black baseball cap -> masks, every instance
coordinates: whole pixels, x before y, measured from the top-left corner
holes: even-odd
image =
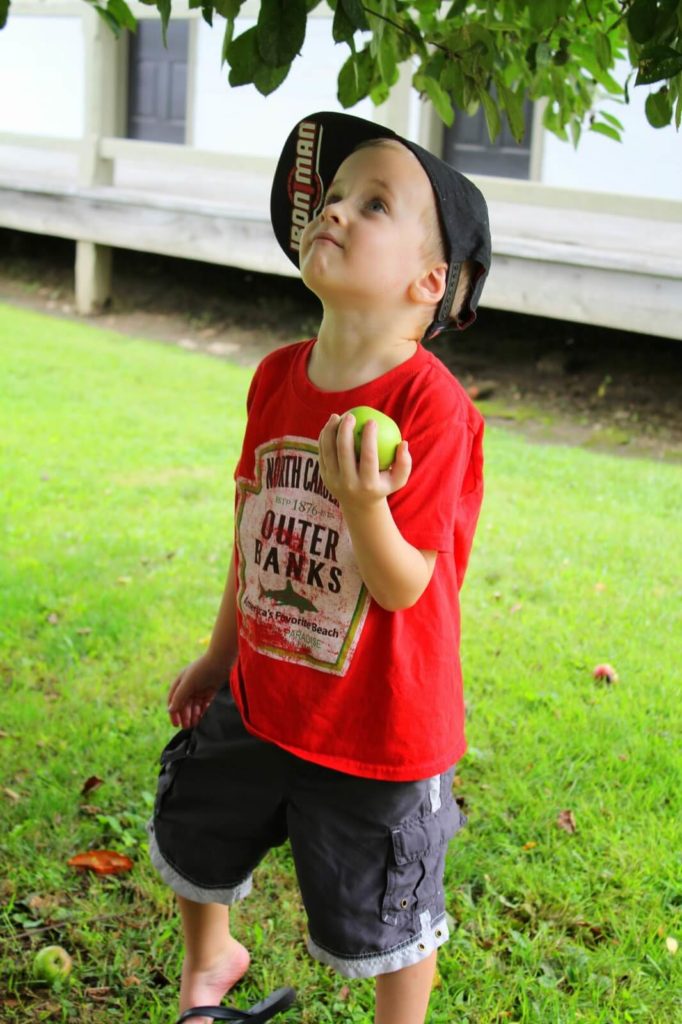
[[[481,192],[472,182],[454,168],[419,145],[378,124],[350,115],[334,112],[319,112],[300,119],[285,142],[274,176],[271,197],[271,220],[277,241],[289,259],[298,267],[300,237],[304,228],[321,210],[327,190],[339,166],[360,144],[377,139],[387,139],[399,142],[415,155],[429,178],[434,192],[448,263],[446,288],[435,318],[426,335],[430,339],[448,328],[464,329],[475,320],[475,311],[491,261],[491,244],[487,205]],[[456,323],[449,319],[462,263],[466,260],[474,261],[476,268],[467,300]]]

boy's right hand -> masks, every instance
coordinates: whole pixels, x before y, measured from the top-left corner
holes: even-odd
[[[171,722],[177,728],[192,728],[198,724],[218,691],[224,686],[227,680],[227,674],[224,664],[217,664],[206,653],[184,668],[175,679],[170,689],[168,699],[168,710]]]

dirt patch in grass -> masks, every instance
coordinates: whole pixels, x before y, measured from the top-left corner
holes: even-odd
[[[576,445],[628,455],[682,462],[682,346],[676,341],[482,308],[476,327],[453,339],[434,342],[433,349],[476,398],[488,421],[521,433],[537,442]],[[91,325],[172,344],[252,367],[274,347],[314,334],[319,320],[319,305],[299,281],[124,250],[114,250],[114,294],[107,310],[89,320]],[[0,230],[0,300],[76,320],[73,279],[74,242]]]

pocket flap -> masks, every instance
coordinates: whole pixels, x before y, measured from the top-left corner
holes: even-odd
[[[175,734],[166,746],[162,752],[160,760],[162,768],[186,756],[188,752],[190,740],[192,736],[192,729],[182,729]]]
[[[393,846],[396,864],[405,864],[424,858],[428,852],[448,842],[451,838],[467,820],[460,810],[455,800],[443,806],[436,814],[430,814],[423,817],[405,821],[392,830]]]

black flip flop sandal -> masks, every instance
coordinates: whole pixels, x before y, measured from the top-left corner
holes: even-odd
[[[280,988],[260,1002],[249,1009],[244,1011],[233,1008],[217,1006],[198,1006],[184,1011],[175,1024],[180,1024],[194,1017],[209,1017],[214,1020],[238,1022],[242,1024],[261,1024],[291,1006],[297,996],[293,988]]]

